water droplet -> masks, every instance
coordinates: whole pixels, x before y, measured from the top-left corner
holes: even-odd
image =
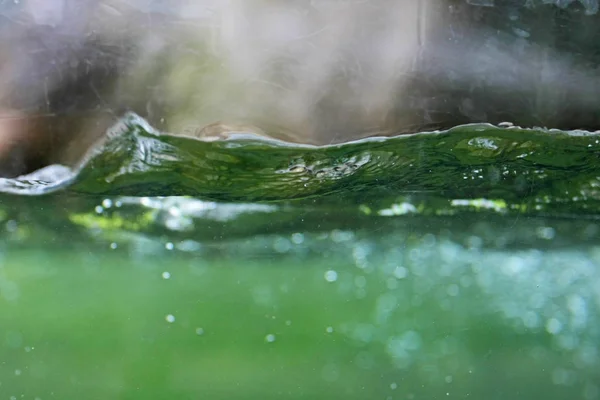
[[[107,198],[102,201],[102,206],[107,209],[112,207],[112,200]]]
[[[115,249],[118,247],[117,243],[113,242],[110,244],[110,248],[114,250]]]
[[[395,390],[396,390],[398,386],[397,383],[394,382],[390,384],[390,389]]]
[[[96,206],[95,208],[95,212],[98,214],[102,214],[104,210],[105,209],[101,206]]]
[[[175,321],[175,317],[171,314],[169,314],[165,316],[165,320],[169,323],[173,323]]]
[[[333,333],[334,330],[333,327],[329,326],[326,328],[326,332],[329,333]]]
[[[174,246],[175,245],[171,242],[167,242],[165,245],[165,248],[168,250],[173,250]]]
[[[170,279],[171,275],[168,271],[166,271],[162,273],[162,278],[166,280],[169,279]]]

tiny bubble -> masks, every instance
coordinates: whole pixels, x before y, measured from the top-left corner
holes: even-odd
[[[102,201],[102,206],[105,208],[111,208],[112,206],[112,200],[107,198]]]
[[[110,248],[114,250],[115,249],[118,247],[117,243],[113,242],[110,244]]]
[[[397,279],[401,279],[406,278],[408,274],[408,270],[404,267],[400,266],[397,266],[394,271],[394,275]]]
[[[398,386],[397,383],[394,382],[390,384],[390,388],[393,390],[396,390]]]
[[[203,335],[204,333],[204,329],[200,327],[198,327],[197,329],[196,327],[195,333],[198,335]]]
[[[104,210],[105,209],[101,206],[96,206],[95,208],[95,212],[98,214],[102,214]]]
[[[170,279],[171,275],[168,271],[166,271],[162,273],[162,278],[166,280],[169,279]]]
[[[555,318],[551,318],[547,321],[546,326],[546,331],[551,334],[554,335],[558,334],[562,329],[562,323],[558,320]]]
[[[10,220],[6,222],[6,228],[8,232],[14,232],[17,230],[18,226],[17,222],[14,220]]]
[[[168,242],[165,244],[165,248],[168,250],[173,250],[174,247],[173,243],[169,242]]]
[[[169,323],[173,323],[175,321],[175,317],[171,314],[167,314],[169,315],[166,315],[165,320]]]
[[[333,327],[330,326],[326,328],[326,332],[329,333],[333,333],[333,329],[334,331]]]
[[[300,244],[304,242],[304,235],[301,233],[295,233],[291,235],[291,239],[294,244]]]
[[[275,341],[275,335],[273,334],[267,334],[265,338],[266,342],[271,343]]]
[[[15,375],[18,376],[20,376],[22,372],[20,369],[16,369],[15,371]]]
[[[324,276],[326,281],[329,282],[334,282],[337,280],[338,276],[337,272],[333,270],[330,270],[326,271]]]

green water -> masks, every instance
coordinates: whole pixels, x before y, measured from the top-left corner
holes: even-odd
[[[474,126],[443,132],[392,139],[378,139],[322,148],[291,145],[245,136],[217,142],[206,142],[158,134],[133,116],[79,170],[51,169],[33,176],[0,182],[0,229],[0,399],[600,399],[600,252],[598,135]]]

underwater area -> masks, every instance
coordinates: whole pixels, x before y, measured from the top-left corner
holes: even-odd
[[[161,134],[135,114],[128,114],[109,132],[107,142],[90,152],[79,169],[51,166],[19,179],[0,179],[0,399],[188,399],[211,398],[260,399],[600,399],[600,134],[473,124],[440,131],[386,138],[373,138],[322,147],[292,144],[240,132],[217,142]]]

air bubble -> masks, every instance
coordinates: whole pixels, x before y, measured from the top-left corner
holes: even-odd
[[[269,343],[271,343],[275,341],[276,339],[275,335],[273,334],[267,334],[265,337],[265,341]]]
[[[547,321],[546,326],[546,331],[551,334],[554,335],[558,334],[562,329],[562,323],[555,318],[551,318]]]
[[[304,235],[301,233],[295,233],[291,235],[291,241],[295,244],[302,244],[304,241]]]
[[[338,275],[336,271],[333,270],[329,270],[325,272],[324,277],[327,282],[333,282],[337,281]]]
[[[408,270],[405,267],[399,266],[397,267],[396,267],[394,271],[394,275],[397,279],[401,279],[406,278],[408,274]]]

